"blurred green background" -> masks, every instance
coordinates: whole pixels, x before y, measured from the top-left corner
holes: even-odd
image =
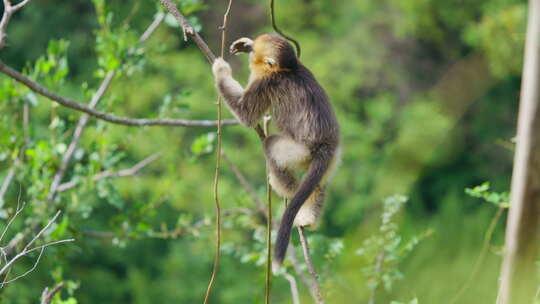
[[[330,185],[321,229],[309,233],[314,257],[328,303],[367,303],[372,292],[376,303],[417,303],[431,304],[454,303],[495,303],[505,216],[498,219],[488,246],[484,237],[504,199],[509,190],[527,8],[525,0],[276,0],[276,19],[282,29],[302,43],[302,62],[311,69],[329,94],[342,128],[343,157],[341,167]],[[128,127],[91,119],[63,181],[80,180],[79,187],[60,193],[54,202],[46,202],[50,184],[81,113],[58,106],[2,75],[0,79],[0,180],[4,180],[16,157],[22,161],[1,204],[0,228],[4,227],[20,199],[27,204],[0,244],[35,225],[43,225],[58,208],[64,212],[47,239],[75,237],[77,242],[48,249],[34,272],[0,289],[1,303],[36,303],[44,287],[63,280],[69,283],[52,303],[201,303],[211,271],[214,248],[214,206],[212,186],[215,163],[215,128]],[[131,117],[172,117],[190,119],[216,119],[216,96],[209,64],[191,40],[185,42],[170,15],[143,46],[137,46],[137,38],[162,10],[157,0],[83,1],[35,0],[14,15],[8,27],[7,47],[1,50],[0,59],[58,93],[86,103],[107,72],[115,68],[119,71],[98,109]],[[259,216],[238,212],[239,208],[253,208],[255,203],[238,182],[227,163],[223,164],[220,191],[224,214],[222,263],[211,303],[263,303],[264,288],[264,220]],[[255,188],[262,200],[265,196],[265,167],[259,139],[253,131],[237,125],[223,129],[223,150]],[[268,1],[234,0],[227,33],[227,46],[237,38],[271,32]],[[214,51],[219,53],[221,34],[218,28],[228,1],[175,1]],[[125,169],[158,151],[162,155],[135,176],[91,181],[97,171]],[[273,276],[272,303],[292,303],[288,282],[282,276]],[[247,80],[247,56],[226,56],[241,83]],[[384,209],[382,202],[396,193],[409,198],[399,213],[391,213],[392,198]],[[381,214],[392,214],[392,237],[380,236]],[[31,267],[36,256],[18,262],[10,277]],[[387,253],[383,272],[376,273],[374,265],[381,251]],[[302,303],[312,302],[305,285],[298,280]],[[25,103],[29,109],[30,124],[27,131],[21,122]],[[274,195],[274,215],[279,218],[283,204]],[[473,271],[482,250],[487,250],[477,272]],[[481,188],[464,192],[489,180],[491,189]]]

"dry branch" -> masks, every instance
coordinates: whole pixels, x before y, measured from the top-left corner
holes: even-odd
[[[0,202],[2,201],[8,189],[12,182],[15,175],[15,170],[18,164],[18,159],[16,159],[13,164],[8,171],[0,188]]]
[[[298,286],[296,280],[294,276],[290,274],[285,272],[283,275],[284,278],[288,281],[290,285],[292,298],[293,300],[293,304],[300,304],[299,294],[298,290]]]
[[[139,162],[130,168],[124,169],[118,171],[106,170],[99,173],[93,176],[92,179],[94,182],[108,178],[115,177],[123,177],[132,176],[138,174],[141,169],[142,169],[155,160],[160,157],[161,153],[156,153]],[[56,188],[58,193],[66,191],[71,189],[75,187],[80,184],[80,180],[74,180],[69,182],[63,183]]]
[[[194,29],[189,23],[186,18],[182,15],[175,5],[169,0],[159,0],[166,9],[174,16],[178,23],[181,27],[184,35],[184,39],[186,42],[189,35],[197,45],[201,51],[206,57],[211,64],[216,58],[216,57],[206,43]]]
[[[88,114],[83,114],[79,119],[71,141],[65,153],[63,154],[60,166],[53,178],[47,199],[49,202],[53,201],[58,192],[57,189],[61,182],[76,150],[83,132],[88,122],[89,116]],[[90,108],[94,109],[97,105],[109,87],[116,73],[114,70],[108,73],[97,91],[93,96],[89,105]]]
[[[41,297],[41,304],[50,304],[52,300],[54,295],[59,292],[62,287],[64,286],[64,282],[57,283],[50,291],[48,287],[46,287],[43,291]]]
[[[4,10],[2,18],[0,21],[0,49],[4,47],[5,47],[6,43],[5,41],[7,36],[6,32],[7,28],[7,26],[13,13],[17,11],[23,7],[31,1],[32,0],[24,0],[15,5],[12,5],[10,0],[3,0],[4,8]]]
[[[309,272],[312,277],[312,283],[311,287],[314,293],[316,302],[318,304],[324,304],[324,300],[322,294],[318,275],[315,269],[311,258],[309,246],[303,227],[298,227],[299,234],[300,238],[300,241],[302,248],[306,264]]]
[[[48,247],[68,242],[73,242],[75,239],[65,239],[61,240],[53,241],[37,246],[30,248],[51,226],[56,220],[60,214],[59,210],[53,217],[25,246],[22,250],[9,260],[7,258],[7,253],[2,246],[0,254],[5,262],[0,271],[0,276],[4,275],[13,265],[16,262],[20,259],[36,251],[41,251],[33,266],[29,270],[22,274],[8,281],[6,280],[0,284],[0,287],[2,287],[6,284],[10,283],[29,274],[36,268],[45,249]],[[22,211],[22,207],[18,207],[17,211],[10,221],[10,224],[14,220],[17,215]],[[6,232],[4,230],[3,234]]]

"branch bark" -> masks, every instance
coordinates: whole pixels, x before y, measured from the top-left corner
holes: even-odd
[[[53,92],[27,77],[0,61],[0,72],[28,87],[32,91],[49,99],[63,106],[82,112],[86,113],[96,118],[115,124],[131,126],[169,126],[192,127],[213,127],[217,126],[217,122],[212,120],[192,120],[165,118],[161,119],[132,118],[115,116],[115,115],[93,109],[72,99],[64,97]],[[235,120],[223,120],[221,126],[227,126],[236,125],[239,123]]]
[[[324,299],[322,295],[319,279],[319,277],[314,267],[310,253],[309,245],[303,227],[298,227],[299,234],[300,238],[300,241],[302,248],[306,264],[309,272],[312,278],[312,283],[310,288],[312,289],[316,303],[319,304],[324,304]]]
[[[184,40],[187,41],[189,35],[197,45],[201,51],[206,57],[211,64],[216,58],[216,57],[207,44],[194,29],[189,23],[186,18],[182,15],[175,5],[169,0],[159,0],[162,4],[175,18],[182,29],[184,36]]]
[[[41,297],[41,304],[50,304],[52,300],[54,295],[59,292],[62,287],[64,286],[64,282],[57,283],[50,291],[48,287],[46,287],[43,291]]]
[[[6,46],[6,42],[5,41],[7,36],[6,32],[7,28],[7,26],[13,13],[14,13],[23,7],[31,1],[32,0],[24,0],[17,4],[13,6],[11,4],[10,0],[3,0],[4,8],[4,10],[2,18],[0,21],[0,49],[1,49]]]
[[[288,280],[290,285],[292,298],[293,300],[293,304],[300,304],[299,294],[298,290],[298,286],[296,280],[294,276],[288,273],[285,273],[283,274],[284,278]]]

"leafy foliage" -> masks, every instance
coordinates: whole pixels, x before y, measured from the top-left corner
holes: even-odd
[[[492,204],[501,208],[508,208],[510,200],[509,193],[507,192],[494,192],[490,191],[490,182],[485,182],[480,185],[472,188],[466,188],[464,192],[471,196],[476,198],[480,198],[487,202]]]
[[[357,250],[356,254],[367,260],[368,264],[362,271],[366,277],[368,283],[368,287],[374,292],[378,287],[382,285],[386,291],[391,291],[393,285],[396,280],[403,279],[403,275],[399,270],[398,266],[403,260],[422,240],[431,235],[430,229],[423,234],[412,237],[409,241],[404,241],[402,237],[399,233],[399,228],[396,217],[407,201],[406,197],[399,195],[395,195],[384,200],[383,207],[383,212],[381,216],[381,224],[378,230],[378,233],[365,240],[362,247]]]

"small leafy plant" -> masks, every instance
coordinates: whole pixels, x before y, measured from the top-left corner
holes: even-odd
[[[399,227],[396,222],[396,218],[407,201],[407,197],[400,195],[394,195],[386,199],[383,203],[383,212],[381,216],[381,225],[376,233],[364,241],[362,247],[357,250],[357,254],[364,257],[368,261],[368,265],[362,269],[367,281],[368,286],[371,291],[370,304],[375,303],[374,301],[376,290],[382,285],[386,291],[390,291],[395,281],[404,278],[398,267],[403,260],[422,240],[431,235],[432,231],[429,230],[406,241],[399,233]],[[409,304],[415,304],[419,302],[415,299]],[[392,304],[396,304],[400,302],[392,302]]]

